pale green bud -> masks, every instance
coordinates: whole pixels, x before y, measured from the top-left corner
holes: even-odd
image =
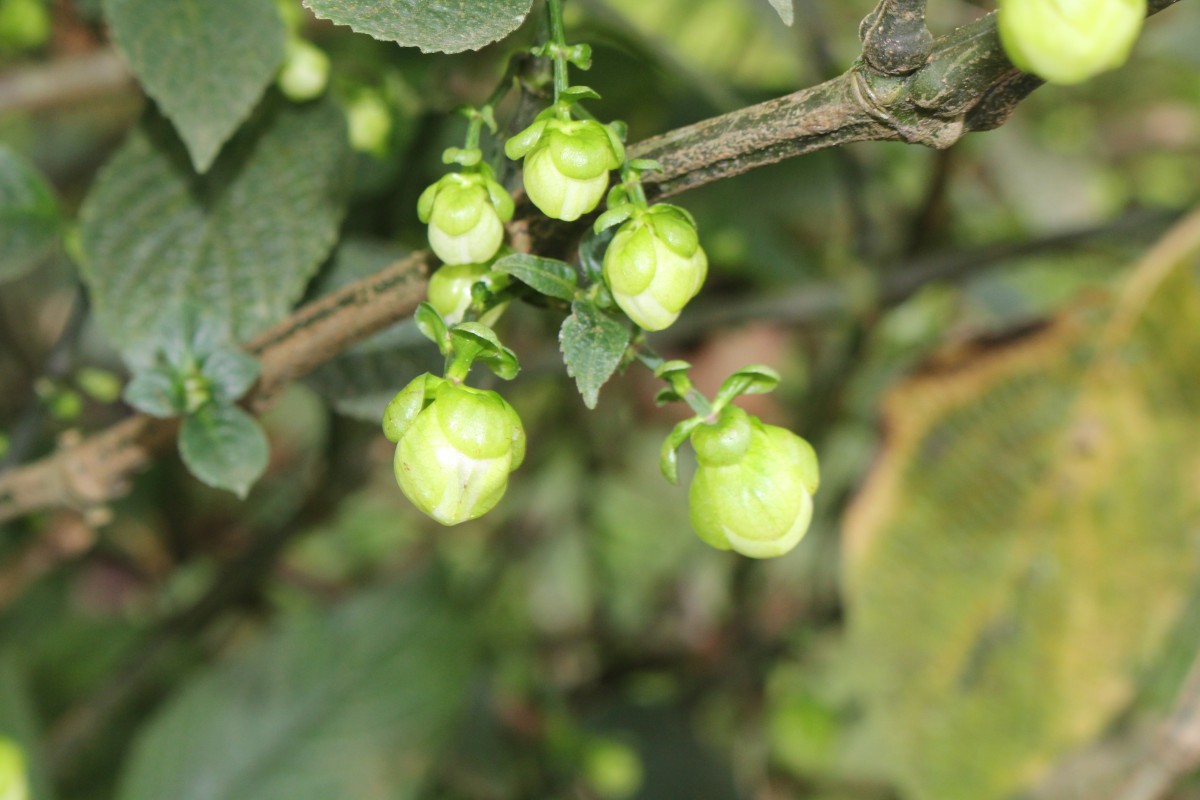
[[[429,281],[427,292],[429,302],[441,315],[447,325],[454,325],[462,320],[473,299],[471,288],[488,273],[490,268],[487,264],[472,263],[470,264],[444,265],[433,274]]]
[[[41,0],[0,0],[0,48],[9,47],[20,49],[30,49],[42,46],[49,38],[52,26],[51,18],[46,3]]]
[[[418,214],[421,221],[428,224],[428,239],[435,254],[446,264],[468,264],[488,261],[496,254],[504,240],[504,223],[512,217],[513,203],[507,192],[493,180],[478,173],[452,173],[446,175],[425,190],[418,201]]]
[[[379,156],[386,154],[393,124],[391,109],[382,95],[377,90],[363,89],[356,94],[345,110],[347,120],[349,141],[354,150]]]
[[[689,491],[691,523],[701,539],[715,548],[734,551],[753,558],[779,557],[793,549],[807,531],[813,513],[812,496],[817,490],[819,479],[816,454],[806,441],[784,428],[766,425],[733,405],[723,408],[716,423],[697,426],[691,437],[699,465]]]
[[[7,738],[0,738],[0,800],[28,800],[29,792],[24,753],[16,744]]]
[[[384,417],[384,431],[397,445],[394,461],[394,474],[403,493],[423,512],[444,525],[453,525],[482,516],[499,502],[507,488],[508,475],[522,463],[525,450],[525,433],[517,413],[498,393],[466,387],[426,374],[417,378],[391,401]]]
[[[301,102],[313,99],[321,95],[327,86],[330,69],[330,61],[325,52],[306,40],[299,38],[289,38],[286,45],[284,63],[280,71],[277,81],[281,91],[291,100]]]
[[[616,302],[639,327],[651,331],[664,330],[677,319],[684,306],[699,292],[707,273],[707,258],[699,243],[693,223],[678,209],[668,206],[655,206],[622,225],[607,249],[603,264],[604,275]]]
[[[998,11],[998,30],[1006,53],[1017,67],[1053,83],[1068,84],[1078,83],[1104,71],[1118,67],[1125,62],[1141,29],[1147,10],[1146,0],[1000,0]]]
[[[624,157],[622,144],[609,128],[594,120],[563,120],[551,117],[540,119],[506,143],[505,151],[510,159],[524,158],[524,187],[531,201],[547,216],[566,221],[573,221],[596,208],[608,188],[609,172],[620,167]]]

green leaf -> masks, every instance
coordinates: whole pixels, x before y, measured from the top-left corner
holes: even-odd
[[[518,28],[530,11],[531,0],[473,0],[469,2],[433,3],[423,0],[304,0],[304,4],[318,16],[381,40],[392,40],[403,46],[417,46],[424,52],[456,53],[466,50],[477,50],[508,35]]]
[[[4,145],[0,145],[0,282],[20,277],[36,267],[52,250],[56,245],[60,222],[59,206],[54,194],[45,180],[31,164]]]
[[[261,367],[258,360],[246,352],[229,347],[220,347],[204,359],[201,366],[201,373],[212,381],[213,397],[219,401],[233,402],[244,396],[260,375]]]
[[[185,464],[193,475],[207,485],[231,491],[244,498],[249,489],[265,470],[269,455],[269,445],[261,425],[249,414],[237,406],[221,403],[211,403],[186,417],[179,433],[179,450]]]
[[[617,320],[605,314],[591,303],[577,302],[572,305],[573,312],[563,323],[560,333],[560,344],[568,374],[574,377],[584,402],[589,409],[595,408],[600,388],[615,372],[630,341],[631,331]]]
[[[331,103],[290,106],[273,101],[227,147],[207,176],[193,175],[179,142],[163,119],[152,117],[136,129],[100,174],[82,207],[83,276],[90,288],[100,328],[125,353],[154,338],[158,329],[190,302],[217,316],[227,334],[242,342],[284,316],[302,295],[306,284],[334,244],[344,210],[348,152],[343,117]]]
[[[198,172],[207,172],[225,142],[251,113],[284,59],[285,29],[272,0],[104,0],[105,13],[115,42],[146,91],[176,127]]]
[[[768,0],[772,6],[779,15],[785,25],[789,26],[793,25],[794,19],[794,0]]]
[[[1200,273],[1200,218],[1192,216],[1155,247],[1117,298],[1088,303],[1019,338],[961,351],[896,387],[884,402],[885,449],[844,522],[843,556],[854,683],[877,732],[879,764],[889,767],[904,797],[997,800],[1017,796],[1056,759],[1084,747],[1132,716],[1128,705],[1173,638],[1195,637],[1184,614],[1200,574],[1194,555],[1200,520],[1200,370]],[[1106,784],[1070,796],[1101,797],[1112,788]]]
[[[186,409],[186,399],[182,383],[174,369],[167,366],[158,366],[137,371],[125,389],[123,395],[125,402],[144,413],[159,418],[171,418],[182,415]]]
[[[360,798],[415,799],[433,758],[448,737],[468,698],[476,667],[470,618],[450,603],[433,579],[419,577],[357,597],[334,610],[297,614],[256,644],[187,684],[141,732],[116,795],[119,800],[325,800]]]
[[[497,270],[506,272],[542,294],[571,302],[577,295],[577,281],[575,271],[570,265],[562,261],[525,254],[512,254],[499,259],[492,267]]]

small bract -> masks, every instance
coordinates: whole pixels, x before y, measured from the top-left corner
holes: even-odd
[[[509,474],[522,463],[525,451],[525,434],[518,414],[498,393],[460,385],[427,373],[414,380],[391,401],[383,417],[384,434],[397,445],[394,461],[395,477],[403,493],[423,512],[444,525],[455,525],[481,516],[497,504],[506,491]]]
[[[524,187],[531,201],[547,216],[566,221],[573,221],[596,208],[608,188],[609,172],[620,167],[624,157],[623,145],[609,128],[594,120],[565,120],[543,113],[531,126],[509,140],[505,147],[506,156],[514,160],[524,158]]]
[[[1053,83],[1074,84],[1125,63],[1142,27],[1147,11],[1147,0],[1001,0],[998,9],[998,29],[1005,51],[1016,66]]]
[[[715,548],[734,551],[753,558],[778,557],[792,550],[807,532],[813,512],[812,496],[820,483],[816,456],[810,444],[789,430],[765,424],[735,406],[724,407],[715,423],[699,425],[690,437],[699,463],[689,494],[691,523],[701,539]]]
[[[435,254],[444,262],[452,265],[486,262],[496,254],[504,240],[504,223],[512,218],[514,208],[512,198],[503,187],[488,175],[480,173],[449,173],[425,190],[418,201],[418,216],[423,223],[428,223],[428,240]]]
[[[683,308],[701,289],[707,273],[707,258],[699,242],[694,224],[682,210],[672,206],[656,205],[623,224],[607,249],[603,264],[604,275],[616,302],[637,325],[648,331],[662,330],[674,323]]]

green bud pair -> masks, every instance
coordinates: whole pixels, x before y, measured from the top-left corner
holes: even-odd
[[[428,224],[428,240],[435,254],[444,262],[452,265],[485,262],[495,256],[504,240],[504,223],[512,219],[514,206],[511,196],[484,168],[480,172],[449,173],[425,190],[418,200],[418,215],[421,221]]]
[[[1140,31],[1147,12],[1147,0],[1001,0],[998,9],[998,28],[1002,43],[1009,57],[1017,67],[1053,83],[1073,84],[1124,64]]]
[[[506,142],[505,154],[512,160],[524,158],[524,188],[531,201],[549,217],[566,221],[573,221],[596,208],[608,188],[609,172],[620,167],[624,159],[624,146],[612,129],[594,120],[574,120],[557,118],[553,107],[539,115],[533,124]]]
[[[395,444],[394,472],[401,490],[420,510],[442,524],[449,526],[480,517],[496,505],[505,493],[509,474],[523,462],[526,438],[518,413],[497,393],[464,386],[427,373],[416,378],[390,402],[383,417],[383,432]]]
[[[733,405],[723,407],[715,423],[696,426],[691,437],[699,465],[691,485],[689,497],[691,524],[701,539],[717,549],[732,550],[753,558],[773,558],[791,551],[807,532],[813,512],[812,496],[818,488],[819,474],[816,455],[810,444],[789,430],[765,424]]]
[[[686,211],[675,206],[659,204],[645,210],[640,210],[618,230],[606,252],[603,263],[603,273],[618,305],[639,327],[651,331],[663,330],[675,322],[684,306],[699,292],[707,273],[707,258],[699,243],[694,221]]]

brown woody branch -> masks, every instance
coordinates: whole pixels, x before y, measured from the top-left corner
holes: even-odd
[[[681,128],[631,147],[632,156],[660,160],[665,170],[651,179],[650,193],[660,198],[812,151],[857,141],[893,139],[945,149],[968,133],[997,128],[1041,81],[1016,70],[1004,56],[996,32],[994,13],[929,43],[924,33],[923,3],[906,0],[883,0],[861,28],[867,55],[843,75],[814,87]],[[409,315],[423,296],[429,257],[419,254],[301,309],[250,343],[247,348],[262,358],[264,374],[245,403],[255,412],[267,409],[281,388],[370,335]],[[78,443],[64,445],[52,455],[0,477],[0,523],[33,512],[58,507],[91,508],[123,495],[133,474],[174,441],[175,423],[136,415]],[[542,240],[544,225],[517,225],[523,245]],[[1151,15],[1173,4],[1178,0],[1150,0]]]

